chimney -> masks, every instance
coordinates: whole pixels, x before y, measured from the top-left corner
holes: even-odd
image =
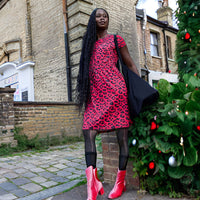
[[[158,0],[159,8],[157,11],[157,17],[159,21],[167,21],[170,26],[173,26],[172,15],[172,9],[169,7],[168,0]]]
[[[168,0],[163,0],[163,7],[169,7]]]

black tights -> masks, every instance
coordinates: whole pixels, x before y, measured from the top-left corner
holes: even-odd
[[[83,130],[83,133],[85,141],[85,155],[86,163],[87,167],[92,166],[94,167],[92,168],[96,168],[96,160],[97,156],[95,140],[97,133],[97,131],[95,130]],[[117,133],[117,139],[119,146],[119,170],[126,170],[126,168],[128,160],[129,153],[128,144],[128,128],[124,128],[120,129],[117,129],[116,135]]]

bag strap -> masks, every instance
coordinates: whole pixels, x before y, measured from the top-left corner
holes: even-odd
[[[119,70],[122,74],[126,83],[127,89],[129,89],[129,85],[128,81],[129,83],[128,74],[128,68],[124,63],[122,59],[118,44],[116,35],[114,35],[114,41],[116,48],[117,54],[119,59],[118,60],[118,68]]]
[[[118,66],[119,71],[123,72],[122,71],[122,68],[124,63],[123,63],[121,55],[118,44],[117,40],[117,36],[115,34],[114,37],[114,41],[117,53],[119,60],[118,58],[118,62],[121,62],[119,63],[118,64],[119,68]],[[120,67],[121,65],[121,69]]]

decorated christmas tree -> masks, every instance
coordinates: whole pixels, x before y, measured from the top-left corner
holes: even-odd
[[[136,118],[132,127],[129,141],[130,147],[130,155],[133,160],[134,169],[138,174],[140,178],[140,187],[152,193],[168,194],[172,197],[177,197],[183,194],[187,194],[191,196],[199,196],[200,194],[200,108],[200,19],[200,0],[178,0],[179,7],[177,10],[176,15],[178,22],[179,31],[177,35],[176,60],[178,65],[180,82],[172,84],[165,80],[159,80],[158,89],[160,96],[159,100],[153,105],[147,108]]]
[[[195,74],[200,75],[200,10],[199,12],[200,5],[200,1],[198,0],[179,0],[178,3],[179,7],[176,12],[176,16],[178,20],[178,24],[179,30],[177,37],[177,47],[176,54],[179,70],[180,78],[182,78],[185,73]]]

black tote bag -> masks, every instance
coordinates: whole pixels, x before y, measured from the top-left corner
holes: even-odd
[[[122,73],[123,73],[126,84],[128,91],[128,96],[129,110],[131,119],[132,119],[137,116],[141,111],[143,106],[149,105],[153,103],[158,100],[159,95],[158,91],[152,87],[144,80],[126,66],[123,62],[118,45],[116,35],[114,35],[114,40],[117,52],[119,59],[118,61],[121,63]]]

